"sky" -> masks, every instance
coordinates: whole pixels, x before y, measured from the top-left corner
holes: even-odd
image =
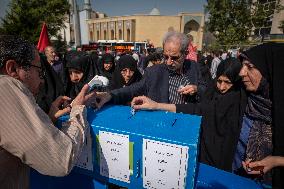
[[[0,0],[0,18],[1,18],[5,15],[7,7],[8,4],[10,0]]]
[[[188,12],[192,13],[203,12],[203,7],[207,0],[91,0],[91,4],[94,10],[103,13],[107,14],[109,16],[118,16],[138,14],[147,14],[155,7],[160,10],[161,15],[176,15],[181,12]],[[0,0],[0,18],[2,18],[5,14],[8,4],[10,0]],[[81,4],[85,1],[83,0],[77,0],[78,3]]]
[[[204,13],[204,5],[206,2],[206,0],[92,0],[91,2],[92,6],[96,11],[105,13],[109,16],[120,16],[124,15],[143,14],[147,14],[155,7],[160,10],[161,15],[176,15],[181,12],[186,12],[195,13],[199,12]]]

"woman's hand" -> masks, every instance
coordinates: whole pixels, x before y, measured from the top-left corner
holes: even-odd
[[[143,109],[154,110],[158,109],[158,103],[145,96],[140,96],[133,98],[133,100],[131,102],[131,107],[135,109],[136,110]]]
[[[276,156],[268,156],[263,159],[259,161],[250,162],[252,161],[250,160],[248,160],[244,162],[242,162],[244,168],[247,172],[249,174],[264,174],[271,170],[273,168],[279,166],[283,166],[284,164],[284,157]]]

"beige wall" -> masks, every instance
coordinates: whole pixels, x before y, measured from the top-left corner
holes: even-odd
[[[136,19],[136,41],[146,41],[148,38],[153,43],[155,47],[161,47],[162,45],[162,39],[165,33],[168,31],[169,27],[174,27],[172,28],[176,31],[180,31],[180,17],[176,16],[143,16],[145,17],[140,17]]]
[[[280,10],[282,11],[277,12],[279,11],[275,11],[273,17],[272,25],[271,30],[271,34],[283,34],[283,32],[279,27],[282,20],[284,20],[284,10]],[[282,6],[284,6],[284,0],[280,0],[281,7]]]
[[[93,28],[93,33],[92,31],[93,36],[90,36],[91,32],[89,32],[89,39],[98,40],[96,36],[97,32],[96,27],[96,23],[101,23],[100,30],[100,39],[107,40],[110,40],[111,32],[108,27],[107,34],[108,37],[105,39],[103,37],[104,30],[103,29],[103,24],[107,23],[108,26],[112,21],[115,23],[115,39],[118,40],[119,38],[119,33],[118,22],[122,21],[123,25],[122,26],[123,40],[128,42],[127,33],[127,28],[130,28],[130,38],[129,36],[130,41],[134,41],[139,42],[146,41],[150,40],[154,45],[156,47],[162,47],[162,40],[165,33],[172,29],[175,31],[183,32],[183,28],[185,23],[183,23],[182,16],[184,15],[188,15],[201,16],[201,21],[200,26],[196,34],[195,43],[200,51],[202,47],[202,43],[204,20],[204,14],[181,14],[176,16],[163,16],[141,15],[126,16],[116,17],[111,17],[96,19],[88,20],[89,28]],[[131,22],[131,27],[127,26],[127,22]]]

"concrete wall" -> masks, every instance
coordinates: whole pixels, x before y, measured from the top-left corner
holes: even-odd
[[[122,39],[125,41],[132,41],[141,42],[150,41],[156,47],[162,47],[162,39],[165,33],[171,30],[182,32],[184,31],[184,24],[186,24],[184,20],[185,17],[192,16],[200,26],[196,32],[196,38],[195,40],[199,50],[201,50],[202,44],[203,31],[204,23],[204,14],[193,14],[183,13],[175,16],[165,16],[143,15],[137,15],[117,17],[111,17],[96,19],[87,20],[88,28],[93,28],[92,35],[90,37],[90,31],[88,31],[88,37],[94,41],[101,40],[111,40],[111,31],[107,25],[106,29],[107,33],[107,37],[105,39],[103,34],[105,29],[104,24],[108,25],[113,22],[115,30],[114,31],[115,35],[114,40],[119,40],[119,29],[123,30],[122,31]],[[101,34],[99,40],[96,36],[98,29]],[[100,25],[97,29],[96,25]]]

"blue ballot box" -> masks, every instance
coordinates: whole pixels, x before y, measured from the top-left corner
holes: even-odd
[[[190,115],[172,113],[161,111],[139,111],[132,115],[130,106],[108,106],[96,112],[90,108],[88,111],[88,120],[91,127],[91,136],[87,138],[87,147],[83,151],[77,167],[75,167],[74,172],[105,183],[112,183],[123,187],[132,188],[193,188],[195,184],[197,159],[199,137],[201,117]],[[62,125],[67,119],[67,117],[60,119]]]
[[[44,176],[33,171],[31,175],[31,189],[40,188],[46,189],[67,188],[105,189],[110,183],[129,188],[149,188],[153,189],[176,188],[218,188],[218,186],[231,186],[229,182],[234,182],[238,187],[238,183],[242,183],[242,189],[246,184],[250,188],[257,188],[255,183],[247,179],[201,164],[201,167],[197,162],[199,136],[201,117],[191,115],[171,113],[162,111],[139,111],[132,115],[130,107],[124,106],[108,106],[96,112],[90,108],[88,111],[88,119],[90,126],[90,131],[91,135],[87,136],[86,144],[77,165],[73,170],[70,175],[60,178]],[[60,119],[59,125],[63,124],[68,118],[67,116]],[[227,182],[223,182],[222,178],[226,178]]]
[[[201,117],[181,114],[177,114],[161,111],[139,111],[132,115],[130,107],[124,106],[107,107],[100,111],[96,112],[89,110],[88,114],[88,118],[91,128],[93,141],[92,148],[93,169],[78,168],[80,173],[92,176],[96,179],[109,182],[117,185],[129,188],[137,188],[137,186],[148,188],[193,188],[195,183],[195,179],[199,134]]]

